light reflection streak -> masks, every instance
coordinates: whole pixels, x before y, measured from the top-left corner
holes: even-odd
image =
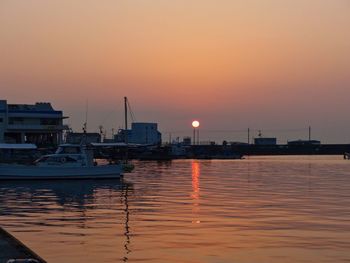
[[[130,234],[129,219],[130,211],[129,213],[128,194],[128,189],[129,191],[128,185],[124,185],[126,186],[122,188],[122,196],[124,200],[122,202],[124,203],[125,207],[124,211],[125,213],[125,230],[124,234],[125,238],[125,242],[124,247],[126,255],[123,257],[123,262],[127,262],[129,260],[128,255],[131,251],[129,247],[130,243]]]
[[[193,216],[192,223],[200,223],[200,219],[199,221],[198,216],[200,209],[199,205],[200,197],[200,164],[198,161],[194,160],[193,160],[191,165],[192,165],[191,169],[192,173],[192,192],[191,197],[193,201],[192,216]]]

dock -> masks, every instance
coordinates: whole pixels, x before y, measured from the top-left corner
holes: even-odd
[[[39,256],[34,252],[27,247],[20,241],[4,229],[0,227],[0,263],[5,263],[9,262],[13,263],[20,262],[43,263],[47,262]]]

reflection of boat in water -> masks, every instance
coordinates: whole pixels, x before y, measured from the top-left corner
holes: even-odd
[[[59,181],[52,180],[48,181],[44,180],[42,181],[38,180],[30,181],[26,180],[22,181],[4,181],[0,182],[0,190],[2,194],[0,197],[0,209],[3,211],[10,211],[14,212],[17,208],[6,205],[9,200],[14,198],[17,199],[21,199],[25,196],[31,200],[31,204],[39,204],[45,199],[45,203],[54,201],[63,206],[67,205],[69,206],[78,204],[79,205],[83,205],[94,201],[96,192],[106,190],[110,198],[115,197],[120,198],[120,195],[114,193],[125,191],[125,188],[132,189],[132,185],[122,180],[107,180],[89,180],[82,183],[77,180]]]
[[[81,242],[87,242],[88,238],[83,237],[89,233],[88,228],[93,228],[98,229],[96,233],[99,233],[101,226],[98,219],[106,218],[109,230],[111,220],[119,225],[120,234],[123,245],[123,261],[127,263],[129,255],[132,251],[130,245],[132,241],[132,229],[129,224],[131,218],[131,214],[129,210],[129,197],[133,192],[133,185],[123,180],[110,180],[88,180],[83,182],[76,180],[70,180],[66,181],[60,180],[41,181],[37,180],[29,181],[0,181],[0,209],[3,219],[8,216],[9,220],[3,220],[2,226],[6,227],[10,226],[13,227],[14,221],[16,226],[24,224],[24,228],[19,228],[18,232],[29,230],[38,229],[41,231],[54,230],[57,225],[61,240],[67,241],[70,237],[62,236],[66,225],[68,230],[76,229],[72,235],[77,235]]]
[[[31,179],[104,179],[119,178],[122,176],[123,168],[123,164],[113,164],[97,165],[96,161],[94,163],[92,150],[88,149],[86,145],[80,145],[64,144],[59,147],[55,154],[45,155],[37,160],[34,165],[0,165],[0,179]]]

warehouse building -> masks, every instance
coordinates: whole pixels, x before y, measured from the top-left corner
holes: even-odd
[[[120,142],[124,142],[125,140],[126,135],[127,133],[127,142],[129,143],[142,144],[147,145],[145,144],[157,145],[161,144],[161,134],[158,130],[158,124],[156,123],[134,122],[136,123],[132,123],[131,128],[126,131],[123,129],[119,130],[118,134],[115,135],[115,141]]]

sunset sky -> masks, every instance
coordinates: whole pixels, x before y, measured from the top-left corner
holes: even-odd
[[[96,131],[101,124],[111,133],[111,128],[121,127],[123,122],[122,102],[124,95],[129,98],[137,121],[157,121],[165,141],[169,131],[173,137],[191,134],[191,121],[198,118],[201,123],[201,140],[218,140],[242,141],[247,139],[244,131],[249,127],[253,130],[252,136],[257,136],[257,130],[261,129],[264,136],[276,136],[282,143],[289,139],[307,139],[307,126],[312,125],[313,137],[329,143],[350,142],[350,0],[342,0],[117,0],[49,0],[0,0],[0,99],[7,99],[11,103],[33,103],[47,100],[70,117],[67,122],[79,132],[85,120],[86,100],[89,105],[89,131]]]

